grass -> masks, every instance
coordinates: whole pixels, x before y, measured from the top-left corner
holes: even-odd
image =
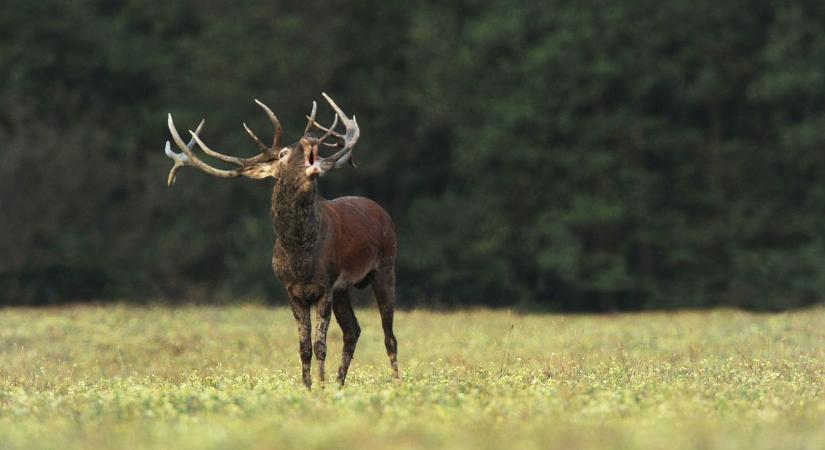
[[[302,448],[464,448],[468,449],[625,448],[825,448],[825,308],[770,316],[730,311],[663,313],[599,316],[521,315],[485,310],[451,313],[415,311],[396,315],[403,382],[391,381],[376,309],[358,311],[363,331],[345,389],[330,384],[307,393],[300,384],[296,328],[288,310],[253,306],[165,309],[115,306],[0,310],[0,448]],[[341,334],[335,323],[330,327],[330,374],[338,367]]]

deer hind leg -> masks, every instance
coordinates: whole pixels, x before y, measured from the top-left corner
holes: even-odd
[[[311,332],[311,319],[309,306],[292,299],[291,302],[292,311],[299,331],[299,352],[302,365],[302,372],[303,382],[307,389],[311,389],[311,361],[312,355]]]
[[[393,326],[395,295],[395,275],[393,266],[390,265],[376,270],[372,280],[372,285],[376,298],[381,318],[385,341],[385,345],[392,369],[393,375],[396,379],[400,378],[399,373],[397,359],[397,341],[393,331]]]
[[[350,293],[349,288],[334,293],[333,308],[334,315],[342,330],[343,336],[343,347],[341,360],[341,364],[338,371],[338,382],[342,387],[345,383],[348,369],[352,359],[361,330],[351,304]]]
[[[325,381],[325,362],[327,350],[326,345],[327,333],[331,317],[333,303],[329,295],[324,295],[316,304],[317,319],[316,332],[314,347],[315,356],[318,363],[319,380],[323,384]]]

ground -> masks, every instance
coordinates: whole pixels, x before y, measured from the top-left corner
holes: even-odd
[[[300,384],[297,331],[289,311],[256,306],[153,308],[115,306],[0,310],[0,448],[273,448],[409,448],[523,449],[658,448],[825,448],[825,308],[784,314],[751,314],[733,311],[659,313],[593,316],[523,314],[484,310],[446,313],[415,311],[398,313],[396,330],[403,381],[391,380],[376,309],[358,310],[363,331],[345,389],[331,383],[308,392]],[[336,372],[341,344],[341,332],[334,323],[330,333],[329,373]]]

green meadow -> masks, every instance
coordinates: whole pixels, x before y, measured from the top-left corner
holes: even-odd
[[[774,315],[726,311],[600,315],[545,315],[486,310],[455,312],[409,311],[396,314],[402,381],[391,380],[377,310],[368,307],[357,312],[363,330],[345,389],[330,381],[322,388],[316,380],[311,393],[301,387],[296,326],[288,309],[256,306],[151,308],[115,306],[0,310],[0,449],[49,448],[59,449],[120,448],[383,449],[387,448],[552,449],[825,448],[825,308]],[[334,322],[329,332],[328,372],[337,370],[342,334]]]

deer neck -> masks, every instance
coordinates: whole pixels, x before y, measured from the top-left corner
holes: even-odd
[[[314,181],[308,186],[303,183],[292,183],[288,180],[278,180],[274,188],[272,198],[272,216],[276,238],[284,248],[292,253],[311,252],[315,249],[320,239],[321,225],[319,195],[317,185]]]

